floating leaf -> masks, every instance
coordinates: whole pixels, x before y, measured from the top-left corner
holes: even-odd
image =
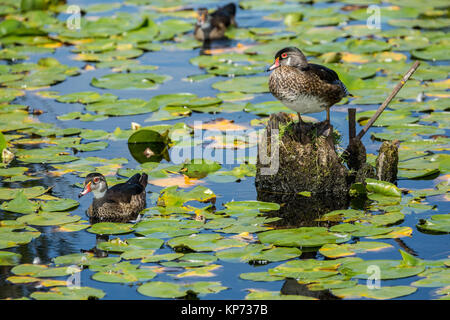
[[[366,179],[367,191],[375,193],[379,193],[383,195],[394,197],[401,197],[401,192],[398,188],[398,187],[391,183],[385,181],[381,181],[373,179],[368,178]]]
[[[364,297],[372,299],[381,299],[379,300],[392,299],[409,295],[415,292],[417,288],[406,286],[384,286],[380,288],[369,289],[367,285],[358,285],[348,288],[336,289],[332,289],[332,293],[337,296],[341,298],[353,299],[358,298]]]
[[[0,251],[0,265],[3,266],[11,266],[19,264],[19,260],[21,259],[21,255],[16,253],[5,251]]]
[[[404,278],[416,275],[425,270],[425,266],[421,265],[415,266],[411,266],[403,264],[402,261],[390,260],[370,260],[366,261],[356,261],[345,263],[341,266],[339,270],[342,274],[361,279],[368,279],[374,272],[370,270],[372,266],[379,268],[380,271],[379,276],[381,280]]]
[[[182,286],[178,284],[166,282],[156,281],[151,281],[153,282],[148,282],[138,287],[138,292],[144,295],[153,297],[162,298],[177,298],[185,296],[187,294],[187,290]]]
[[[87,300],[91,298],[95,298],[99,299],[104,298],[105,294],[103,290],[87,287],[56,287],[51,289],[47,292],[33,292],[30,297],[37,300]]]
[[[278,291],[269,291],[257,290],[253,290],[244,298],[247,300],[316,300],[318,299],[312,297],[299,295],[286,295],[282,294]]]
[[[258,237],[261,243],[268,243],[279,246],[302,247],[316,247],[321,246],[327,243],[340,243],[348,241],[351,237],[347,234],[343,234],[328,232],[326,228],[320,227],[301,227],[301,228],[274,230],[263,232],[258,234]]]
[[[377,251],[393,247],[390,245],[385,243],[375,242],[358,242],[354,244],[339,244],[341,245],[333,244],[324,244],[319,251],[321,254],[329,258],[335,258],[355,255],[356,253],[360,253],[368,251]]]
[[[170,247],[177,248],[188,248],[195,251],[216,251],[234,247],[243,247],[247,245],[247,243],[234,239],[224,238],[217,234],[193,234],[195,235],[179,237],[171,239],[167,242]]]
[[[425,231],[441,233],[450,233],[450,215],[448,214],[438,214],[436,215],[432,215],[430,220],[425,220],[421,219],[417,225],[417,228],[422,231]]]
[[[118,73],[106,75],[98,79],[93,77],[91,84],[94,86],[107,89],[149,89],[170,79],[172,77],[151,73]]]
[[[212,85],[214,89],[222,91],[232,92],[255,93],[260,93],[269,92],[268,86],[268,82],[267,77],[252,77],[246,78],[242,77],[238,77],[231,80],[221,81],[217,82]]]
[[[59,212],[38,212],[40,213],[30,214],[18,218],[17,221],[28,224],[32,225],[43,226],[62,225],[64,224],[76,222],[82,218],[79,216],[72,216],[67,213]]]

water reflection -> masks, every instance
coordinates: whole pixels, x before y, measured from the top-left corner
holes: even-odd
[[[349,205],[349,196],[337,197],[315,196],[313,195],[309,197],[295,194],[284,194],[257,190],[257,200],[262,201],[279,203],[281,208],[277,211],[268,212],[268,217],[278,217],[283,218],[270,225],[278,228],[289,228],[319,226],[328,227],[333,223],[326,221],[319,222],[315,220],[325,214],[334,210],[347,209]],[[323,300],[335,300],[340,298],[335,296],[328,290],[313,291],[309,290],[306,284],[300,284],[295,279],[289,278],[285,280],[280,292],[285,295],[298,295],[311,297]],[[317,248],[302,248],[302,252],[301,259],[317,259]]]
[[[288,295],[297,295],[310,297],[315,298],[321,300],[341,300],[332,294],[329,290],[325,290],[313,291],[309,290],[306,284],[302,284],[298,283],[295,279],[287,279],[280,290],[281,294]]]
[[[100,243],[109,241],[109,235],[96,235],[96,239],[95,246],[92,248],[87,250],[83,249],[81,249],[81,252],[84,253],[88,252],[94,254],[95,257],[99,258],[108,257],[108,252],[104,250],[98,248]]]
[[[130,153],[135,160],[140,164],[148,162],[156,162],[158,163],[164,159],[170,163],[170,158],[167,146],[163,143],[148,143],[138,143],[128,144],[128,148]]]
[[[315,221],[323,215],[334,210],[347,209],[349,205],[349,198],[346,196],[338,197],[310,196],[310,197],[294,194],[284,194],[265,191],[257,190],[257,200],[269,202],[274,202],[280,204],[280,209],[269,213],[268,217],[278,217],[283,218],[270,225],[277,227],[289,227],[322,226],[328,226],[329,222],[321,222]]]

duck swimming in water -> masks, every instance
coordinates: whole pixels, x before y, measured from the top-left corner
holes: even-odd
[[[147,174],[136,174],[124,183],[120,183],[108,188],[105,177],[99,173],[91,173],[86,176],[83,191],[79,193],[79,198],[91,192],[93,193],[94,197],[93,201],[87,211],[87,215],[90,217],[91,223],[102,222],[125,222],[136,219],[141,211],[146,208],[146,193],[145,189],[147,185],[148,178]]]

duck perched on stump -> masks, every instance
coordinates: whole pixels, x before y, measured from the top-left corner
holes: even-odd
[[[87,214],[90,218],[91,222],[103,222],[107,221],[114,222],[125,222],[136,219],[141,211],[146,208],[146,193],[145,189],[147,185],[148,178],[147,174],[136,174],[124,183],[120,183],[108,188],[105,177],[99,173],[91,173],[86,176],[83,191],[79,193],[79,198],[92,191],[94,198],[92,204],[87,210]]]
[[[202,41],[216,40],[224,37],[225,32],[229,26],[237,26],[235,21],[236,7],[234,3],[230,3],[225,6],[219,8],[211,14],[208,13],[208,9],[204,8],[198,9],[198,19],[194,31],[194,35],[197,40]]]
[[[327,113],[327,122],[330,123],[330,107],[337,103],[346,96],[351,95],[345,86],[340,80],[336,72],[324,66],[308,63],[306,56],[298,48],[292,47],[286,47],[276,53],[274,64],[267,69],[272,72],[269,78],[269,88],[271,93],[287,107],[297,112],[299,118],[299,122],[302,123],[301,114],[315,113],[320,112],[326,109]]]

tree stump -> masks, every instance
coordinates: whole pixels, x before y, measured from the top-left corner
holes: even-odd
[[[281,205],[280,211],[267,213],[270,217],[279,216],[283,218],[272,225],[276,227],[286,227],[320,225],[316,219],[328,212],[340,209],[347,209],[350,202],[349,191],[352,184],[356,182],[365,184],[365,178],[377,178],[381,180],[392,182],[396,180],[398,157],[398,144],[394,142],[384,142],[380,149],[376,169],[366,161],[366,149],[358,137],[351,138],[347,149],[340,156],[336,151],[337,140],[332,127],[327,122],[313,123],[303,123],[293,122],[292,118],[284,113],[277,113],[270,116],[267,126],[258,144],[255,184],[259,201],[275,202]]]
[[[346,197],[348,192],[347,177],[347,169],[343,164],[335,148],[334,134],[331,126],[325,122],[317,123],[304,123],[292,122],[291,117],[284,113],[278,113],[270,116],[266,130],[267,143],[258,143],[258,151],[257,168],[255,183],[257,190],[283,194],[296,194],[303,191],[307,191],[314,195]],[[261,154],[273,154],[274,148],[278,151],[278,158],[271,159],[272,163],[278,161],[277,170],[266,175],[264,169],[267,159],[262,159]]]
[[[397,180],[398,167],[398,161],[399,157],[398,154],[399,140],[394,140],[392,141],[384,141],[380,147],[378,156],[376,160],[376,179],[386,181],[393,183]]]

